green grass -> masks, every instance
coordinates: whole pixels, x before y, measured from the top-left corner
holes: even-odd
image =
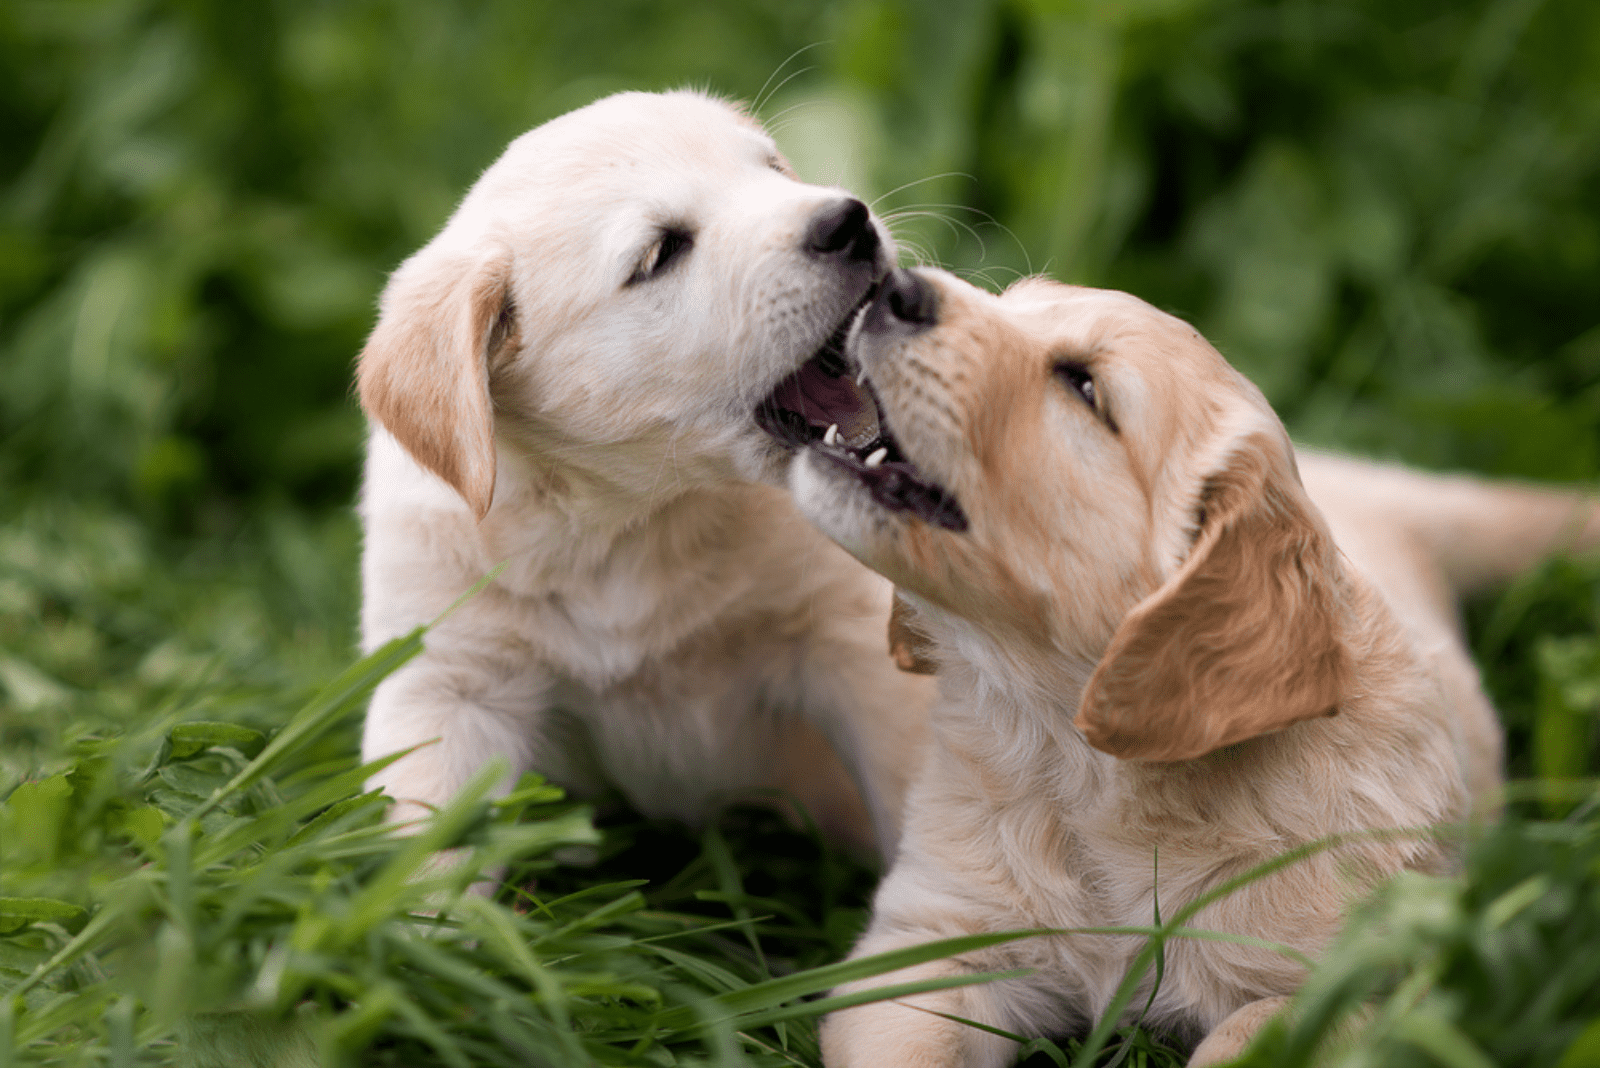
[[[5,720],[0,811],[0,1064],[219,1065],[816,1064],[815,999],[848,976],[835,965],[860,930],[874,874],[763,808],[736,808],[699,832],[604,806],[602,819],[531,777],[509,799],[486,801],[484,777],[413,839],[391,835],[353,754],[364,694],[419,647],[415,634],[340,672],[329,667],[335,633],[241,637],[211,623],[184,636],[160,617],[198,613],[193,597],[216,603],[305,561],[285,544],[352,562],[344,525],[241,533],[249,568],[194,558],[164,576],[135,530],[90,513],[41,508],[9,535],[0,575],[9,663],[26,665],[33,704]],[[1592,780],[1568,779],[1564,788],[1520,789],[1506,821],[1472,840],[1463,879],[1398,878],[1367,904],[1308,984],[1296,1022],[1271,1032],[1254,1064],[1302,1064],[1340,1019],[1370,1003],[1377,1019],[1348,1064],[1581,1064],[1600,1005],[1600,798]],[[1545,716],[1577,717],[1590,734],[1560,772],[1593,775],[1593,715],[1600,689],[1593,644],[1600,563],[1554,561],[1471,612],[1479,644],[1497,653],[1490,676],[1512,727],[1514,763],[1536,759]],[[1035,1045],[1030,1064],[1179,1064],[1154,1036],[1102,1029],[1092,1036]],[[1180,937],[1189,908],[1164,917],[1119,1001],[1137,1007],[1137,981],[1157,966],[1163,938]],[[494,901],[460,893],[480,867],[509,864],[507,885]],[[438,848],[471,850],[472,862],[441,873],[427,866]],[[322,673],[327,681],[295,709],[287,679]],[[119,587],[117,570],[143,578]]]
[[[574,806],[535,783],[508,803],[465,797],[419,842],[389,836],[356,764],[363,678],[350,670],[359,532],[351,515],[361,430],[348,382],[385,273],[436,230],[473,177],[521,130],[610,90],[696,84],[755,100],[802,174],[874,197],[909,251],[996,286],[1031,269],[1130,290],[1193,321],[1262,386],[1299,439],[1432,466],[1596,485],[1600,461],[1600,7],[1589,0],[819,0],[418,5],[404,1],[14,0],[0,6],[0,588],[0,1064],[108,1065],[816,1064],[812,1016],[863,920],[875,874],[758,808],[732,810],[701,831],[645,820],[617,805]],[[1399,879],[1364,906],[1253,1063],[1295,1066],[1361,1002],[1375,1023],[1329,1064],[1600,1065],[1595,779],[1600,685],[1600,563],[1551,562],[1466,611],[1471,642],[1507,727],[1509,769],[1521,786],[1505,821],[1469,841],[1461,879]],[[1134,1030],[1038,1045],[1028,1064],[1177,1064],[1151,1035]],[[420,871],[431,843],[508,858],[510,886],[496,901],[454,898],[466,875]]]

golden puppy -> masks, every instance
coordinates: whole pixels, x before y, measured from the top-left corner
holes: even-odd
[[[911,791],[900,854],[880,890],[858,956],[964,934],[1022,929],[1147,925],[1251,867],[1327,835],[1462,821],[1499,781],[1500,733],[1456,628],[1455,592],[1519,568],[1566,537],[1600,533],[1589,507],[1561,494],[1441,478],[1309,453],[1298,458],[1265,398],[1189,326],[1128,295],[1026,280],[997,298],[937,272],[895,271],[857,324],[846,350],[877,398],[884,439],[869,452],[836,442],[807,448],[791,470],[791,488],[806,517],[904,591],[942,686],[926,762]],[[906,998],[906,1003],[1030,1036],[1078,1031],[1103,1013],[1142,938],[1083,935],[1034,938],[897,973],[862,986],[982,970],[1033,969],[1029,977]],[[1318,953],[1335,932],[1351,894],[1400,869],[1449,870],[1449,843],[1415,835],[1367,838],[1309,858],[1209,905],[1190,924]],[[1291,956],[1237,943],[1183,939],[1167,944],[1165,976],[1145,1021],[1199,1047],[1192,1064],[1233,1056],[1303,978]],[[823,1024],[824,1059],[832,1068],[1004,1064],[1011,1042],[896,1002],[837,1012]],[[824,413],[841,424],[864,418],[844,403]]]
[[[492,756],[543,773],[583,794],[616,786],[644,813],[695,820],[732,794],[772,787],[796,797],[838,839],[891,853],[933,683],[897,672],[883,651],[891,588],[801,521],[779,487],[790,448],[827,431],[803,413],[809,398],[856,395],[838,352],[847,324],[894,261],[893,243],[865,206],[842,191],[799,182],[760,125],[739,108],[695,92],[618,94],[556,119],[517,139],[477,182],[440,233],[393,274],[358,369],[360,397],[371,424],[361,510],[364,526],[362,644],[367,650],[434,618],[494,566],[506,565],[491,585],[428,635],[425,652],[377,688],[365,724],[363,759],[413,750],[377,776],[404,820],[446,802]],[[845,441],[869,444],[876,425],[846,426]],[[757,429],[759,417],[786,445]]]

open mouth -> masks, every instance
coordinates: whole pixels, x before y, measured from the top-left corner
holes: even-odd
[[[845,339],[860,308],[868,305],[877,287],[844,319],[818,352],[759,404],[754,414],[756,424],[788,448],[811,448],[822,458],[843,469],[869,492],[875,503],[889,510],[908,512],[934,526],[958,532],[968,529],[968,521],[958,502],[948,491],[923,475],[905,456],[889,429],[885,415],[870,382],[845,352]]]

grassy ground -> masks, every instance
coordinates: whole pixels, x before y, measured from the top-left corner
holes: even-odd
[[[101,0],[13,0],[0,6],[0,792],[0,1064],[156,1065],[816,1064],[813,1018],[861,921],[874,874],[751,809],[697,832],[573,806],[536,784],[500,804],[467,796],[415,843],[389,838],[354,758],[363,693],[407,647],[351,668],[358,532],[350,515],[361,429],[348,381],[383,275],[438,227],[472,179],[517,132],[612,89],[701,85],[754,101],[803,175],[875,197],[908,251],[996,285],[1030,269],[1130,290],[1193,321],[1262,386],[1301,440],[1426,465],[1595,486],[1600,470],[1600,9],[1592,0],[1177,0],[1065,4],[1035,0],[632,0],[595,4]],[[1593,805],[1600,684],[1600,563],[1556,561],[1468,610],[1470,637],[1508,728],[1511,770],[1519,785],[1505,822],[1469,842],[1462,879],[1400,879],[1375,897],[1311,979],[1296,1023],[1269,1036],[1255,1064],[1295,1065],[1361,1003],[1374,1023],[1336,1064],[1600,1065],[1600,818]],[[447,844],[511,864],[511,889],[427,916],[466,876],[418,878],[426,849]],[[1028,1063],[1176,1064],[1154,1037],[1136,1031],[1039,1046]]]
[[[341,672],[353,542],[347,519],[312,525],[284,516],[241,529],[226,553],[208,544],[183,556],[118,518],[58,504],[28,509],[0,543],[6,680],[12,694],[0,746],[0,1064],[386,1065],[817,1063],[813,1019],[862,920],[874,874],[759,809],[738,809],[698,832],[608,809],[602,821],[535,781],[500,803],[470,791],[417,840],[387,835],[353,754],[364,693],[417,646],[405,641]],[[1519,788],[1507,821],[1471,841],[1463,879],[1400,878],[1375,897],[1308,984],[1297,1024],[1269,1035],[1259,1065],[1305,1064],[1320,1038],[1365,1001],[1378,1018],[1347,1064],[1591,1064],[1600,1026],[1600,796],[1594,789],[1593,714],[1600,700],[1596,561],[1554,561],[1469,613],[1513,741],[1512,767],[1568,785]],[[1156,1037],[1135,1032],[1043,1045],[1028,1063],[1179,1064]],[[455,898],[471,871],[428,877],[424,857],[443,846],[475,849],[476,866],[510,862],[508,886],[495,900]],[[262,587],[283,594],[282,617],[240,611]],[[437,918],[415,910],[455,899]]]

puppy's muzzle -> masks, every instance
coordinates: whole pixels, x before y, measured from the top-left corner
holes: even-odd
[[[889,266],[881,238],[867,206],[855,198],[841,197],[818,208],[806,225],[801,241],[803,251],[843,277],[858,277],[861,288],[815,354],[793,374],[782,381],[754,412],[755,423],[786,447],[796,450],[824,437],[838,437],[861,447],[878,440],[879,430],[876,407],[860,384],[842,350],[849,330],[862,308],[876,296],[878,279]]]
[[[757,423],[789,447],[806,449],[863,487],[877,505],[891,512],[908,513],[930,525],[960,533],[968,528],[968,519],[954,495],[923,473],[906,455],[891,429],[880,399],[871,380],[876,346],[866,343],[876,335],[913,333],[932,326],[937,319],[938,295],[932,285],[911,272],[895,269],[881,282],[860,314],[860,324],[846,343],[811,361],[778,387],[757,412]]]

